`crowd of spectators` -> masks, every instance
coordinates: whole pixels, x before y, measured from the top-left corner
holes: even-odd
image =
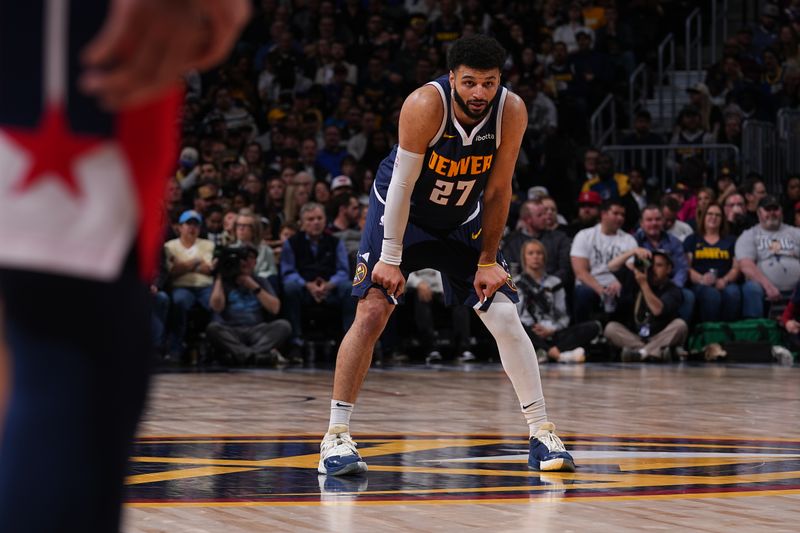
[[[741,144],[741,121],[750,117],[774,120],[777,109],[800,106],[799,9],[766,3],[757,22],[726,42],[721,60],[709,67],[705,82],[688,87],[692,103],[682,110],[670,135],[652,131],[650,114],[641,109],[622,144],[680,144],[688,146],[672,164],[676,181],[666,192],[651,186],[662,178],[636,160],[616,160],[587,144],[587,118],[605,94],[622,90],[636,64],[653,61],[656,47],[665,33],[679,27],[694,3],[675,0],[597,1],[360,0],[262,0],[229,61],[211,73],[187,75],[180,157],[166,191],[164,262],[153,284],[155,342],[166,358],[182,361],[204,335],[220,360],[236,364],[301,362],[308,337],[327,331],[335,340],[353,319],[355,301],[348,295],[352,279],[359,279],[355,260],[375,171],[396,141],[399,111],[406,94],[444,73],[447,44],[461,36],[479,32],[494,35],[508,51],[503,82],[525,100],[530,117],[514,178],[515,197],[502,247],[522,296],[520,314],[544,360],[581,362],[583,346],[604,330],[611,344],[626,348],[626,357],[659,358],[662,354],[648,342],[665,330],[657,347],[680,345],[696,322],[767,316],[771,302],[787,301],[800,275],[800,176],[788,177],[784,191],[768,191],[759,175],[740,176],[734,163],[710,172],[697,145],[709,142]],[[475,326],[466,310],[455,310],[449,335],[437,330],[441,288],[435,272],[422,272],[409,279],[409,304],[383,335],[384,350],[401,353],[413,344],[429,362],[441,359],[439,340],[448,337],[452,358],[475,359]],[[785,321],[789,335],[798,331],[792,305]],[[651,265],[642,275],[636,261]],[[626,341],[633,334],[642,344]]]

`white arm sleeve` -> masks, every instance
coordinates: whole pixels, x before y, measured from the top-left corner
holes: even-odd
[[[403,238],[408,220],[411,195],[422,168],[424,155],[406,151],[398,146],[391,180],[388,188],[383,222],[384,228],[384,236],[380,260],[385,263],[397,266],[401,265],[403,246]]]

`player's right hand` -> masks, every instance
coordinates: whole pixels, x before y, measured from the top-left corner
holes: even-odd
[[[405,289],[405,279],[399,267],[400,266],[391,265],[382,261],[378,261],[373,270],[372,275],[372,280],[374,284],[384,287],[388,295],[398,298],[402,295]]]

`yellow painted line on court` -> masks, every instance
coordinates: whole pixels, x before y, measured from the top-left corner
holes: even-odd
[[[178,469],[155,473],[139,474],[126,477],[125,483],[131,485],[183,479],[216,475],[255,470],[252,468],[211,467],[204,467],[200,468]]]
[[[124,504],[130,508],[187,508],[218,507],[277,507],[302,506],[353,505],[357,506],[404,505],[440,505],[513,504],[534,504],[549,505],[567,503],[572,504],[576,503],[602,501],[639,501],[648,500],[701,499],[716,498],[725,499],[747,497],[755,497],[800,495],[800,490],[796,489],[780,490],[728,492],[689,494],[654,495],[606,496],[583,496],[579,498],[545,498],[536,497],[532,498],[441,500],[364,501],[355,500],[351,501],[321,502],[266,502],[262,501],[244,502],[177,502],[173,503],[131,502]]]

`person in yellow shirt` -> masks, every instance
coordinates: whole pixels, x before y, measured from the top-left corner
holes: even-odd
[[[173,303],[175,326],[170,336],[169,345],[170,355],[179,359],[183,352],[183,338],[185,334],[188,311],[196,304],[210,311],[210,301],[213,279],[211,274],[214,246],[212,241],[199,238],[200,229],[202,224],[202,216],[194,210],[189,210],[182,213],[179,218],[179,237],[165,243],[164,250],[172,290],[171,295]]]

